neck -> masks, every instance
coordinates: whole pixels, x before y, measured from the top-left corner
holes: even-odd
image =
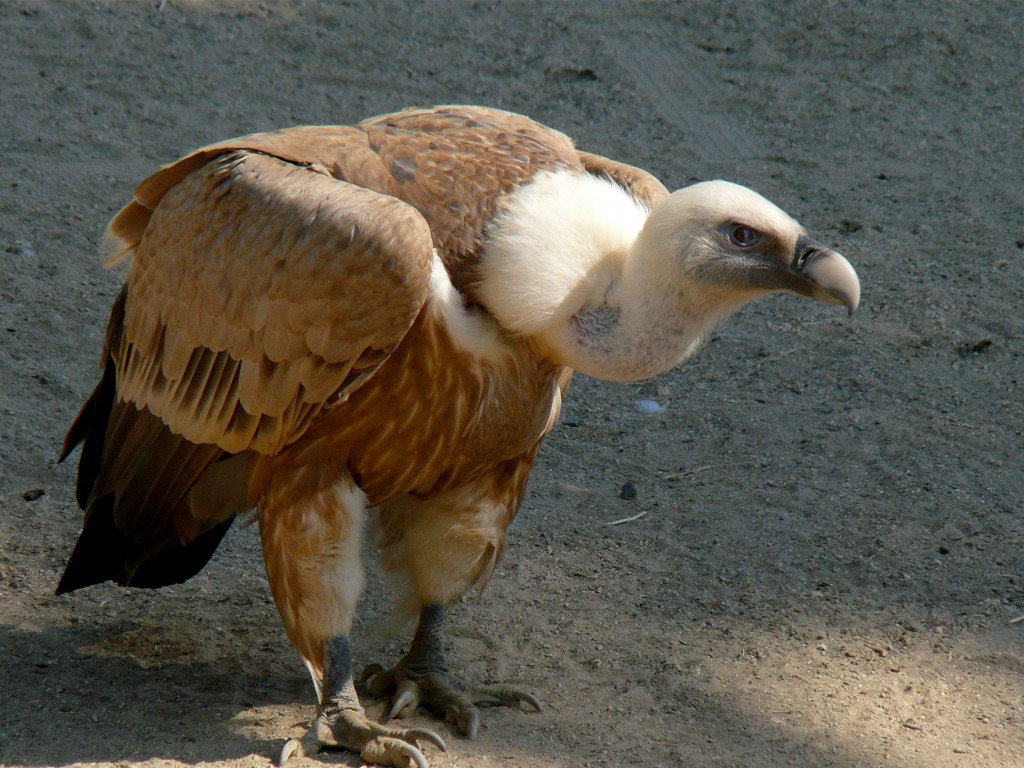
[[[706,336],[732,309],[711,300],[696,282],[668,282],[663,273],[664,255],[657,252],[657,246],[641,234],[633,244],[604,296],[599,301],[583,304],[572,316],[561,333],[555,333],[550,355],[569,350],[577,370],[599,378],[620,381],[641,380],[664,372],[674,367],[698,348]]]
[[[679,280],[679,261],[664,251],[674,239],[665,238],[656,214],[652,216],[620,187],[588,175],[544,174],[511,198],[507,212],[493,224],[481,267],[480,300],[505,328],[530,338],[546,358],[597,378],[626,381],[643,379],[671,369],[694,350],[716,323],[739,306],[723,306],[696,281]]]

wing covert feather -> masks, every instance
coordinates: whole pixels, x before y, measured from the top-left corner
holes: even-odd
[[[128,282],[124,332],[117,351],[120,397],[150,411],[191,442],[216,444],[230,453],[248,449],[270,454],[297,437],[331,396],[350,390],[369,375],[401,341],[426,299],[432,255],[431,232],[421,215],[406,203],[271,156],[235,150],[214,158],[163,192],[135,250]]]
[[[609,159],[599,155],[579,151],[578,156],[587,172],[596,176],[603,176],[623,188],[649,209],[666,197],[669,193],[665,186],[654,176],[648,172],[630,165]]]

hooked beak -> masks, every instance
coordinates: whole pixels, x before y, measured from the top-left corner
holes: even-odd
[[[846,306],[851,317],[858,307],[861,293],[859,279],[852,265],[839,253],[802,238],[798,243],[791,268],[807,282],[809,296],[828,303],[841,304]]]

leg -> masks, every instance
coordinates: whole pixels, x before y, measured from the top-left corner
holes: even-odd
[[[315,723],[302,738],[288,741],[280,757],[281,765],[293,754],[312,755],[324,748],[338,748],[356,751],[367,763],[425,768],[426,763],[414,740],[426,739],[444,749],[443,741],[430,731],[386,728],[366,718],[353,685],[349,639],[354,611],[363,582],[359,553],[366,498],[349,479],[329,484],[318,467],[293,473],[281,473],[269,485],[259,502],[260,528],[269,581],[288,635],[310,670],[320,700]]]
[[[456,724],[461,732],[474,739],[479,725],[478,705],[518,706],[525,702],[539,711],[540,707],[534,696],[509,687],[472,687],[453,678],[447,666],[443,645],[444,608],[474,586],[483,589],[505,548],[505,529],[517,510],[530,464],[513,460],[495,468],[494,472],[476,482],[428,499],[405,497],[382,506],[380,513],[381,543],[385,568],[402,577],[408,586],[406,606],[419,611],[420,621],[409,652],[393,669],[386,671],[374,664],[364,671],[363,678],[372,696],[393,695],[390,711],[392,718],[410,715],[421,702],[438,716]]]

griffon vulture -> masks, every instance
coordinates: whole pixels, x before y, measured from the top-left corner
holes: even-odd
[[[372,764],[426,766],[418,739],[445,746],[433,731],[381,725],[365,716],[354,685],[349,636],[363,580],[359,553],[366,509],[378,508],[384,564],[402,577],[420,620],[408,653],[389,671],[372,665],[365,676],[372,694],[391,697],[391,716],[406,715],[422,704],[473,739],[479,724],[478,703],[539,706],[533,696],[513,688],[468,686],[450,675],[443,648],[443,611],[463,594],[486,583],[505,550],[505,530],[517,513],[537,450],[554,423],[573,370],[614,381],[636,381],[668,370],[688,356],[716,325],[758,296],[784,291],[856,309],[859,279],[844,257],[814,242],[794,219],[756,193],[725,181],[704,182],[670,193],[647,172],[576,149],[565,135],[519,115],[478,107],[440,107],[374,117],[355,126],[301,127],[228,140],[196,151],[145,180],[110,224],[102,245],[108,264],[131,258],[126,281],[112,309],[102,357],[103,376],[67,434],[62,458],[82,444],[77,490],[85,524],[56,591],[62,593],[109,580],[128,586],[156,587],[184,581],[202,569],[236,516],[256,508],[270,587],[289,637],[310,670],[320,700],[315,721],[306,736],[286,742],[280,760],[330,747],[350,749]]]

